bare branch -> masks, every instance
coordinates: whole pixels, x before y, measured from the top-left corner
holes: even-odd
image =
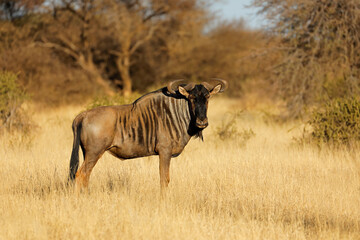
[[[167,13],[168,13],[169,9],[169,7],[167,6],[165,6],[160,7],[153,12],[147,16],[146,16],[143,18],[143,22],[146,22],[150,20],[155,17],[163,15]]]
[[[159,26],[157,25],[153,26],[151,26],[150,29],[147,34],[143,39],[139,40],[131,47],[129,52],[131,56],[140,46],[141,46],[145,43],[151,39],[154,34],[155,30],[158,29]]]
[[[34,44],[37,46],[48,48],[52,48],[60,51],[72,57],[77,60],[79,59],[79,54],[74,51],[73,50],[56,43],[50,42],[46,40],[44,41],[43,39],[43,42],[39,42],[39,41]]]
[[[110,50],[109,53],[115,56],[120,57],[123,55],[120,51],[116,50]]]

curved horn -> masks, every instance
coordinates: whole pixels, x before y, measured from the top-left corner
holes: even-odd
[[[172,94],[175,94],[175,92],[178,88],[179,85],[183,83],[184,83],[184,79],[177,79],[179,80],[175,80],[168,83],[167,86],[168,91]]]
[[[190,91],[195,87],[195,83],[188,83],[188,84],[184,86],[185,90]]]
[[[187,83],[183,80],[185,79],[177,79],[179,80],[175,80],[168,83],[167,87],[168,91],[172,94],[176,94],[176,90],[177,91],[179,86],[182,85],[188,91],[192,90],[195,86],[195,84],[193,83],[185,84]]]
[[[207,82],[203,82],[201,83],[209,92],[215,87],[213,86]]]
[[[202,82],[202,85],[209,91],[211,91],[216,85],[221,84],[221,88],[219,92],[222,92],[226,90],[228,86],[228,85],[227,81],[222,79],[216,78],[211,78],[210,81],[210,83],[206,82]]]

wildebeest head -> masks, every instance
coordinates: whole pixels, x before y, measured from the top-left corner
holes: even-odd
[[[175,94],[177,90],[181,95],[182,95],[189,100],[190,106],[190,112],[197,128],[203,129],[208,126],[207,111],[208,105],[208,101],[211,96],[217,93],[222,92],[227,88],[227,81],[220,79],[213,79],[209,82],[203,82],[199,84],[190,83],[185,85],[183,80],[176,80],[168,84],[167,88],[170,93]]]

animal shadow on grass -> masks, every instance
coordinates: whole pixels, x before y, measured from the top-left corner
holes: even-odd
[[[100,190],[103,192],[109,192],[107,193],[122,191],[129,193],[131,188],[131,183],[130,176],[126,174],[121,174],[117,173],[116,175],[108,173],[105,180],[105,183],[100,185]]]
[[[25,195],[35,196],[39,198],[45,198],[51,194],[58,194],[63,195],[71,193],[73,190],[72,184],[68,184],[67,180],[62,178],[59,176],[53,178],[47,177],[45,178],[36,176],[39,174],[34,174],[22,179],[11,188],[11,192],[14,194],[18,194]]]

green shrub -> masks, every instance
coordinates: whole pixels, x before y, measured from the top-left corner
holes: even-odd
[[[4,71],[0,73],[0,131],[5,129],[11,132],[14,130],[18,130],[22,132],[28,132],[33,124],[22,108],[23,103],[29,98],[24,91],[20,87],[17,83],[17,75],[13,73]]]
[[[346,144],[351,142],[360,140],[360,101],[355,98],[338,98],[340,99],[333,100],[326,103],[322,111],[314,111],[312,118],[309,122],[312,128],[311,137],[317,143],[323,143]]]

